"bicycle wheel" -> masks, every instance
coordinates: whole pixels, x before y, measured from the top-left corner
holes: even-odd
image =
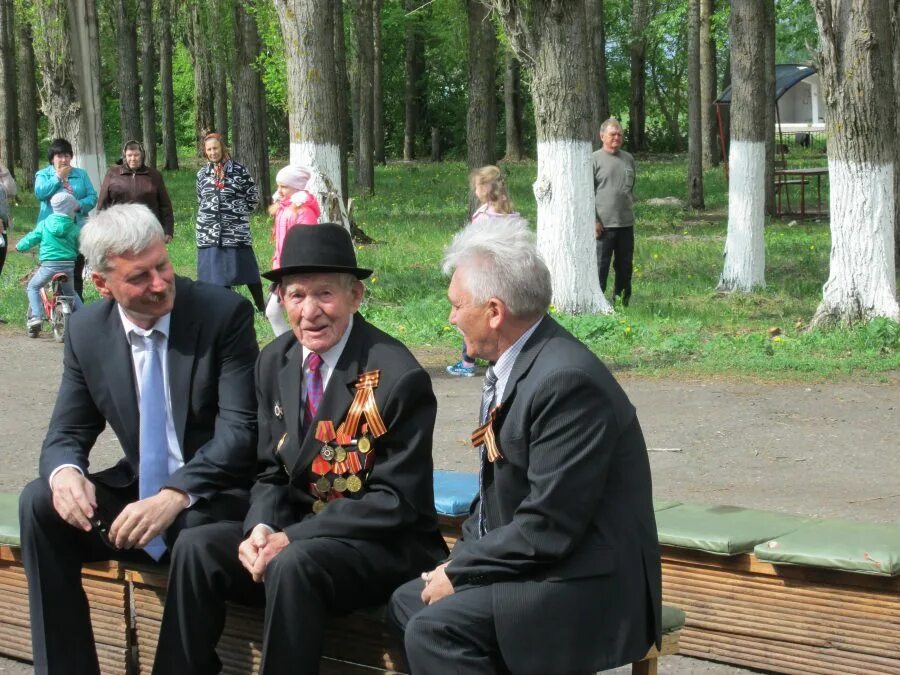
[[[58,298],[51,312],[50,318],[54,337],[57,342],[63,342],[69,318],[72,311],[71,301],[67,298]]]

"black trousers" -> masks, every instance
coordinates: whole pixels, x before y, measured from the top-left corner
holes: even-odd
[[[83,300],[83,274],[86,261],[84,256],[79,253],[76,258],[73,273],[74,277],[73,282],[75,293]]]
[[[493,613],[492,590],[490,586],[471,588],[450,595],[430,605],[425,606],[420,597],[425,583],[420,579],[413,579],[394,591],[389,606],[389,619],[403,645],[411,675],[430,675],[434,673],[466,675],[484,675],[509,672],[503,661],[498,644]]]
[[[600,286],[604,293],[606,289],[607,279],[611,262],[614,269],[615,276],[613,298],[622,294],[622,304],[627,306],[631,297],[634,247],[634,227],[604,229],[601,237],[597,241],[596,248]]]
[[[355,540],[352,544],[339,539],[321,538],[293,541],[270,561],[262,584],[255,583],[238,559],[238,546],[244,538],[242,522],[224,522],[193,529],[189,537],[180,537],[173,550],[167,597],[153,671],[155,675],[200,675],[219,673],[221,666],[215,648],[225,624],[227,600],[253,606],[265,606],[261,675],[318,673],[326,627],[329,617],[385,602],[393,589],[422,570],[431,568],[434,560],[410,552],[393,542]]]
[[[45,479],[37,479],[26,486],[21,495],[19,506],[20,532],[23,562],[28,582],[34,664],[36,675],[97,675],[99,670],[87,600],[81,582],[81,566],[86,562],[109,560],[148,563],[154,562],[143,550],[117,550],[97,531],[84,532],[66,523],[52,507],[52,494]],[[165,538],[170,548],[183,529],[225,517],[240,518],[247,509],[246,491],[224,492],[211,503],[203,500],[181,513],[166,533]],[[137,499],[137,485],[116,489],[94,483],[97,488],[98,515],[109,525],[127,504]]]

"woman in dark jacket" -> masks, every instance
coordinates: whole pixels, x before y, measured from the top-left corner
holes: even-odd
[[[142,144],[134,139],[126,143],[122,151],[122,156],[115,165],[108,170],[101,186],[97,205],[98,211],[117,204],[137,203],[146,205],[155,215],[163,227],[167,244],[174,236],[174,218],[172,204],[160,172],[144,164],[145,154]]]
[[[259,200],[257,187],[245,167],[231,159],[220,134],[211,133],[204,137],[204,150],[208,163],[198,171],[196,185],[198,201],[197,230],[198,262],[198,280],[228,287],[247,284],[259,312],[265,312],[265,305],[258,265],[251,246],[250,217]]]

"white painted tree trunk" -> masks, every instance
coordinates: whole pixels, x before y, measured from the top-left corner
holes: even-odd
[[[723,270],[718,290],[747,292],[765,286],[765,253],[764,236],[765,214],[765,142],[732,140],[729,153],[728,229],[726,239]]]
[[[340,146],[333,144],[318,144],[310,142],[306,143],[290,143],[290,164],[312,167],[314,171],[307,185],[307,190],[316,196],[321,211],[320,222],[338,223],[349,229],[349,218],[341,194]]]
[[[868,320],[878,316],[900,320],[896,291],[893,227],[895,194],[894,192],[894,164],[874,165],[829,160],[831,232],[832,236],[829,277],[823,288],[823,299],[816,313],[816,320],[825,323],[851,323],[857,319]]]
[[[599,289],[598,273],[594,232],[594,200],[591,161],[592,146],[590,142],[570,140],[539,141],[537,148],[537,179],[533,186],[537,204],[537,246],[550,271],[553,285],[553,303],[558,310],[568,313],[612,313],[612,308]]]
[[[94,187],[98,191],[107,169],[102,129],[102,99],[100,89],[100,65],[97,15],[94,0],[68,0],[69,28],[76,89],[80,97],[80,133],[71,140],[75,154],[72,163],[87,172]]]

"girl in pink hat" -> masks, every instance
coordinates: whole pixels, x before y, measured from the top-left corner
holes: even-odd
[[[296,225],[317,225],[320,215],[320,209],[315,197],[305,189],[313,170],[300,166],[288,165],[280,170],[276,176],[277,190],[273,195],[273,203],[269,208],[269,213],[274,217],[273,230],[274,247],[273,270],[281,266],[281,255],[283,243],[289,229]],[[266,315],[272,326],[276,337],[291,329],[284,317],[282,306],[277,294],[273,292],[269,298],[266,309]]]

